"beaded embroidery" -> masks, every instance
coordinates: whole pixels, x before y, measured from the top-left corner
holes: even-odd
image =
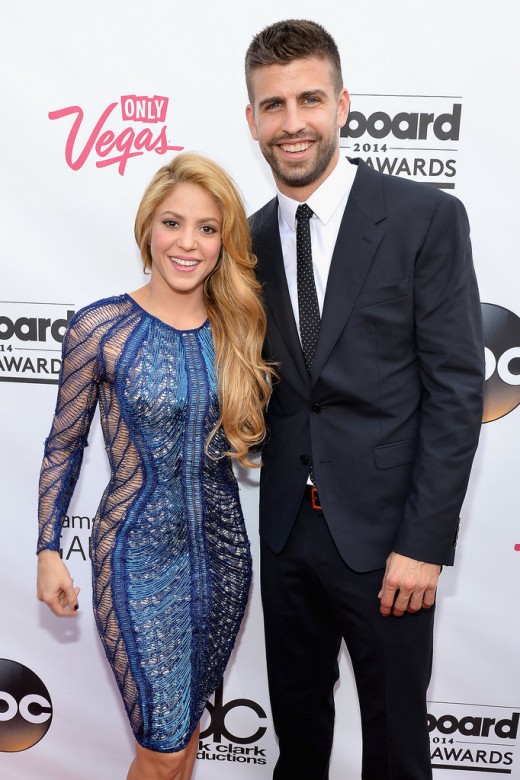
[[[228,457],[217,461],[207,456],[204,443],[218,418],[218,397],[211,330],[208,321],[195,330],[179,331],[144,311],[130,296],[125,295],[96,302],[76,313],[65,336],[58,399],[50,436],[46,442],[40,481],[38,549],[59,549],[60,528],[78,477],[91,422],[97,403],[112,475],[95,517],[91,542],[94,611],[101,640],[119,686],[135,737],[146,748],[165,752],[178,751],[187,745],[208,699],[221,680],[245,610],[251,574],[250,550],[239,502],[238,489]],[[210,444],[213,454],[228,448],[223,432],[219,431]]]

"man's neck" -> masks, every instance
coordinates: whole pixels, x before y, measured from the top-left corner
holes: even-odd
[[[335,168],[339,160],[339,149],[338,149],[324,172],[319,178],[307,185],[301,186],[292,186],[286,182],[281,180],[274,174],[275,183],[280,192],[288,197],[301,203],[306,202],[309,198],[323,183],[330,175]]]

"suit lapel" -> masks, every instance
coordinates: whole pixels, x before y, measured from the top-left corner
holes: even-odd
[[[276,198],[253,217],[251,226],[254,238],[254,247],[258,260],[258,276],[262,284],[264,299],[269,311],[270,322],[278,331],[294,364],[305,383],[309,384],[309,375],[305,366],[302,349],[292,308],[285,271],[278,224],[278,202]],[[288,366],[284,365],[284,375]]]
[[[357,297],[363,286],[371,264],[384,234],[383,228],[379,223],[387,219],[382,187],[382,176],[377,174],[361,161],[357,161],[358,169],[341,224],[331,262],[317,347],[310,374],[310,383],[315,384],[351,314]],[[306,369],[296,324],[294,319],[285,272],[278,225],[278,203],[276,197],[253,217],[251,226],[254,237],[255,251],[258,257],[258,276],[263,286],[264,298],[269,311],[269,320],[278,331],[304,384],[309,385],[309,374]],[[284,373],[288,370],[285,364]]]
[[[310,373],[311,383],[315,384],[326,362],[350,316],[357,297],[363,285],[375,254],[384,234],[382,227],[377,224],[386,218],[386,210],[383,198],[381,178],[360,161],[354,183],[346,207],[333,254],[328,278],[318,343]]]

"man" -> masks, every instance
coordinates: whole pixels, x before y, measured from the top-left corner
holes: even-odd
[[[441,566],[453,564],[458,522],[480,429],[484,367],[479,298],[471,257],[467,217],[459,200],[431,187],[375,172],[364,163],[339,156],[339,128],[346,122],[349,106],[336,43],[319,24],[293,19],[271,25],[254,37],[246,56],[246,76],[250,103],[246,110],[248,125],[273,173],[278,196],[251,218],[255,250],[268,313],[267,356],[278,364],[280,381],[274,388],[267,415],[270,435],[264,447],[260,494],[262,585],[270,695],[281,754],[274,773],[275,780],[322,780],[327,777],[334,725],[333,688],[338,676],[337,658],[341,640],[345,639],[354,669],[360,705],[363,737],[362,778],[369,780],[424,780],[431,777],[425,697],[431,670],[434,599]]]

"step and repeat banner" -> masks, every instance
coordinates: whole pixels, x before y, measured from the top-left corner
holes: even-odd
[[[112,674],[105,661],[91,613],[88,547],[94,515],[108,474],[98,420],[94,422],[81,476],[63,528],[60,551],[81,591],[78,619],[61,621],[35,599],[37,482],[43,447],[54,409],[64,330],[77,308],[97,299],[135,289],[144,283],[132,222],[143,190],[156,170],[181,149],[205,152],[224,166],[238,183],[250,213],[273,196],[273,179],[246,127],[243,55],[254,33],[282,17],[308,18],[322,23],[335,37],[342,55],[345,83],[352,95],[352,111],[341,137],[342,154],[362,158],[378,170],[445,189],[463,200],[469,214],[486,331],[486,401],[482,437],[465,506],[455,568],[443,571],[439,594],[434,671],[429,697],[432,763],[436,780],[470,777],[520,776],[518,639],[520,544],[518,483],[520,427],[520,290],[517,134],[520,118],[516,81],[520,59],[517,42],[520,11],[515,1],[375,0],[354,3],[288,1],[252,4],[115,0],[79,3],[21,0],[4,8],[0,29],[1,85],[0,195],[2,216],[0,318],[1,517],[0,522],[0,777],[4,780],[124,780],[133,752],[133,741]],[[247,615],[222,686],[215,692],[203,717],[195,780],[270,779],[277,753],[267,694],[258,578],[257,473],[239,473],[242,500],[254,553],[255,575]],[[355,688],[347,654],[342,650],[337,700],[337,724],[330,779],[354,780],[360,776],[361,738]]]

